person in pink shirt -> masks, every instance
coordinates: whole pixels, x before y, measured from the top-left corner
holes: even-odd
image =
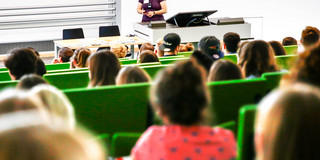
[[[131,155],[134,160],[231,160],[236,158],[236,143],[232,132],[221,128],[213,128],[203,125],[206,118],[205,114],[209,113],[208,106],[210,99],[209,93],[205,81],[206,73],[203,67],[202,67],[193,59],[187,61],[181,62],[173,66],[160,71],[150,91],[151,103],[155,111],[161,118],[165,125],[163,126],[152,126],[147,129],[140,138],[132,150]]]

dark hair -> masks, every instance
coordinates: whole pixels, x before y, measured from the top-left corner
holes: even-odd
[[[17,83],[17,88],[22,89],[30,89],[35,86],[39,84],[47,84],[49,83],[40,76],[35,74],[29,74],[27,75],[22,76],[18,84]]]
[[[197,62],[205,68],[206,72],[207,73],[208,73],[211,67],[213,62],[212,58],[208,55],[203,53],[202,51],[197,50],[193,52],[191,56],[191,58],[197,59],[196,60]]]
[[[313,45],[319,41],[320,32],[319,31],[316,27],[307,26],[302,32],[301,37],[301,43],[302,43],[304,47],[309,47]]]
[[[203,120],[203,111],[207,106],[210,100],[209,99],[208,90],[205,81],[205,73],[204,69],[193,60],[190,60],[177,63],[172,67],[166,68],[158,73],[156,77],[155,83],[152,87],[151,92],[151,101],[154,109],[161,111],[161,114],[168,116],[170,123],[174,124],[190,126],[199,123]]]
[[[291,37],[285,37],[282,42],[282,45],[285,46],[293,45],[297,45],[297,40],[295,38]]]
[[[240,54],[239,64],[242,68],[245,73],[246,78],[247,77],[251,75],[258,77],[260,77],[263,73],[277,71],[276,61],[275,60],[275,56],[272,47],[266,42],[262,40],[257,40],[251,42],[245,46],[245,48],[244,52]]]
[[[20,49],[16,49],[12,50],[9,56],[5,61],[5,66],[9,69],[10,73],[14,76],[16,80],[19,80],[22,76],[26,74],[30,74],[35,73],[36,69],[36,65],[37,57],[36,57],[34,52],[30,49],[24,48]]]
[[[238,59],[239,59],[246,49],[247,44],[251,43],[249,42],[251,41],[243,41],[240,45],[238,53]]]
[[[75,51],[73,57],[74,61],[75,60],[77,68],[78,67],[83,68],[88,67],[87,60],[91,54],[91,51],[89,49],[85,48],[80,48],[76,50]]]
[[[202,38],[199,42],[198,47],[202,52],[211,56],[211,57],[216,54],[220,54],[218,53],[222,50],[220,50],[220,41],[214,36],[209,36]]]
[[[154,46],[150,43],[149,42],[147,43],[142,44],[141,48],[140,49],[140,53],[141,53],[146,50],[150,50],[150,51],[154,52]]]
[[[73,54],[74,53],[72,49],[68,47],[64,47],[60,49],[59,52],[59,57],[61,57],[62,62],[69,62],[70,60],[70,58]]]
[[[230,52],[236,53],[239,47],[240,39],[240,38],[239,34],[233,32],[229,32],[225,34],[223,38],[223,40],[226,46],[226,49]]]
[[[208,78],[208,81],[221,81],[228,80],[243,79],[243,75],[239,66],[235,64],[228,60],[221,60],[221,59],[214,62],[210,70]]]
[[[153,54],[155,53],[149,50],[146,50],[142,52],[140,56],[140,63],[144,63],[155,62],[159,62],[159,60],[156,54]]]
[[[116,79],[116,83],[117,85],[124,84],[133,83],[150,82],[151,80],[150,76],[142,69],[137,66],[127,66],[129,67],[122,68],[119,73]]]
[[[44,62],[43,62],[41,58],[37,58],[36,63],[36,72],[35,73],[40,76],[42,76],[47,73],[46,67]]]
[[[269,41],[268,43],[270,44],[275,54],[275,56],[284,55],[286,55],[286,52],[283,47],[280,43],[281,42],[275,41]]]
[[[115,79],[121,67],[121,66],[117,57],[113,52],[106,50],[102,50],[90,56],[89,60],[90,80],[89,86],[92,87],[96,86],[111,85],[115,84]]]
[[[291,70],[291,74],[287,77],[285,78],[289,79],[294,82],[303,82],[309,84],[315,85],[319,87],[320,87],[320,44],[317,44],[315,47],[305,51],[304,53],[300,54],[299,59],[296,64]]]

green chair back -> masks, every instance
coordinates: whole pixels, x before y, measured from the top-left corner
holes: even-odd
[[[132,149],[135,145],[137,141],[140,137],[143,134],[139,133],[115,133],[112,138],[111,147],[111,151],[110,155],[115,158],[119,157],[128,156],[130,155]]]
[[[193,52],[180,52],[177,54],[178,56],[183,55],[185,57],[190,57],[191,56]]]
[[[0,72],[3,71],[7,71],[9,70],[5,67],[1,67],[3,68],[0,68]]]
[[[94,88],[68,89],[63,91],[74,106],[76,118],[79,123],[87,127],[91,130],[98,134],[106,133],[111,134],[118,132],[142,132],[146,130],[147,124],[148,91],[150,86],[150,83],[139,83],[135,84],[132,84],[116,86],[106,86]]]
[[[9,71],[1,71],[0,74],[0,81],[10,81],[11,79],[10,74],[9,76]]]
[[[137,60],[136,59],[133,59],[129,60],[123,60],[119,61],[121,65],[132,64],[137,64]]]
[[[180,58],[184,58],[186,56],[182,55],[178,55],[176,56],[163,57],[159,57],[159,60],[166,59]]]
[[[17,85],[19,81],[1,81],[0,84],[0,90],[1,90],[8,87],[16,87],[16,85]]]
[[[47,71],[56,70],[70,69],[70,63],[59,63],[57,64],[46,64],[45,66]]]
[[[89,82],[89,71],[77,71],[79,72],[61,73],[45,74],[44,77],[45,81],[46,80],[52,85],[60,89],[64,89],[79,88],[85,88],[88,86]]]
[[[229,60],[234,63],[237,64],[237,54],[226,54],[228,55],[223,55],[225,56],[221,59]]]
[[[218,127],[219,127],[230,130],[231,131],[235,134],[236,134],[236,130],[237,126],[235,121],[228,121],[230,122],[226,122],[218,125]]]
[[[249,105],[241,108],[239,112],[239,121],[237,146],[238,157],[237,160],[252,160],[255,158],[254,143],[254,127],[256,111],[256,106],[254,105]]]
[[[190,58],[172,58],[170,59],[161,59],[160,62],[162,65],[171,64],[175,63],[179,61],[187,60]]]
[[[155,66],[160,65],[160,62],[152,62],[148,63],[143,63],[131,64],[121,65],[122,67],[131,66],[140,66],[138,67],[145,66]]]
[[[296,55],[298,51],[298,46],[296,45],[292,45],[288,46],[283,46],[285,51],[286,51],[286,54],[289,55]]]
[[[298,58],[298,56],[296,55],[286,55],[282,56],[275,56],[276,61],[278,65],[279,69],[283,69],[290,70],[290,69],[295,63]]]
[[[249,80],[235,80],[231,81],[211,82],[207,84],[211,93],[211,109],[213,113],[213,119],[211,125],[215,125],[220,124],[227,122],[232,121],[238,122],[238,114],[239,110],[243,105],[247,104],[251,104],[258,103],[266,93],[265,90],[266,80],[262,79],[253,79]]]
[[[266,72],[268,73],[263,73],[261,77],[261,78],[266,79],[267,82],[266,87],[266,91],[269,92],[274,89],[278,87],[281,79],[283,75],[288,74],[288,72]]]
[[[110,149],[111,145],[110,144],[111,140],[111,136],[109,134],[105,133],[106,134],[101,134],[96,137],[97,139],[103,143],[104,147],[106,147],[106,153],[108,153],[108,155],[110,151],[107,149]]]
[[[80,68],[76,69],[69,69],[55,70],[47,71],[47,74],[64,73],[73,72],[84,71],[88,71],[88,68]]]
[[[154,79],[157,73],[164,68],[168,67],[169,66],[173,66],[171,65],[159,65],[157,66],[146,66],[140,67],[143,69],[147,72],[152,79]]]

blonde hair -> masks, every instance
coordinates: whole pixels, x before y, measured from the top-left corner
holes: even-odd
[[[127,66],[129,67],[122,68],[119,73],[116,79],[116,84],[118,85],[132,83],[147,82],[151,82],[151,79],[149,75],[142,69],[136,66]]]
[[[0,160],[18,160],[22,159],[27,160],[71,160],[105,160],[107,157],[103,151],[103,147],[88,133],[82,130],[78,130],[72,132],[58,128],[53,129],[45,125],[41,125],[37,126],[29,126],[21,128],[16,128],[2,132],[0,134]]]
[[[127,53],[127,49],[125,45],[121,44],[113,44],[115,45],[111,45],[111,51],[119,58],[125,58]]]
[[[41,84],[36,86],[32,88],[29,94],[29,97],[35,97],[39,99],[39,100],[49,113],[51,115],[57,116],[58,117],[62,119],[67,125],[72,130],[75,126],[75,119],[74,110],[72,105],[68,99],[64,94],[64,93],[59,90],[56,88],[50,85],[45,84]]]
[[[73,62],[71,61],[72,64],[75,63],[75,66],[73,67],[79,68],[83,68],[88,67],[87,59],[88,59],[91,54],[91,50],[87,48],[80,48],[76,50],[75,50],[74,54],[72,58],[75,62]]]
[[[281,88],[273,92],[263,99],[259,105],[256,120],[256,129],[255,138],[257,154],[259,160],[288,160],[293,159],[297,160],[312,159],[317,159],[320,155],[318,151],[318,143],[320,140],[319,134],[320,134],[320,90],[313,86],[309,86],[305,84],[296,84],[288,87]]]

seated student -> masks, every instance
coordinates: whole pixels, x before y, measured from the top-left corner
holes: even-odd
[[[37,58],[36,65],[36,69],[35,73],[40,76],[42,76],[47,73],[46,66],[45,68],[45,63],[43,61],[40,57],[40,55],[38,51],[31,47],[28,47],[28,49],[32,50],[35,54]]]
[[[223,44],[224,42],[223,46],[226,52],[226,54],[236,54],[239,47],[240,39],[240,38],[239,34],[233,32],[229,32],[225,34],[223,38]]]
[[[167,159],[206,159],[225,160],[234,159],[236,156],[236,143],[232,132],[221,128],[214,128],[203,125],[204,117],[204,113],[209,113],[206,111],[210,100],[205,78],[205,70],[193,60],[176,63],[173,67],[166,68],[158,73],[156,80],[150,91],[151,103],[155,111],[162,119],[165,125],[163,126],[152,126],[147,129],[140,138],[132,150],[131,155],[134,160]]]
[[[41,84],[48,84],[48,82],[42,78],[42,77],[35,74],[27,74],[29,75],[25,75],[22,77],[21,78],[16,88],[21,89],[30,89],[35,86]]]
[[[210,56],[210,57],[213,61],[224,57],[224,55],[222,51],[221,50],[220,41],[214,36],[208,36],[201,39],[198,45],[199,50],[200,50],[204,53]]]
[[[73,55],[70,59],[70,66],[71,70],[73,68],[84,68],[88,67],[87,60],[91,54],[91,51],[89,49],[85,48],[78,48],[80,49],[76,49]]]
[[[155,55],[152,51],[148,50],[144,50],[146,51],[141,52],[140,59],[140,63],[148,63],[155,62],[159,62],[159,60],[156,54]]]
[[[184,44],[180,44],[180,47],[179,52],[189,52],[194,50],[194,48],[193,44],[188,42],[189,43]]]
[[[39,124],[40,125],[33,125],[19,124],[15,127],[13,126],[10,128],[1,130],[0,135],[0,159],[3,160],[45,160],[104,160],[108,159],[101,144],[88,132],[83,130],[79,130],[71,132],[62,128],[48,126]]]
[[[304,51],[304,52],[299,55],[299,58],[295,65],[292,67],[291,71],[288,75],[284,75],[282,79],[281,84],[284,85],[293,83],[300,82],[311,84],[320,87],[320,65],[319,67],[320,61],[320,44],[316,44],[312,49]]]
[[[53,64],[60,63],[64,63],[69,62],[71,57],[72,57],[73,53],[74,53],[72,49],[68,47],[63,47],[59,50],[58,57],[59,58],[54,58],[52,62]]]
[[[115,83],[115,79],[117,75],[121,68],[120,62],[119,61],[117,57],[113,52],[106,50],[102,50],[98,52],[97,52],[91,56],[90,57],[88,61],[89,63],[89,79],[90,77],[89,87],[93,87],[107,85],[114,85]]]
[[[310,48],[315,44],[319,42],[320,31],[315,27],[307,26],[302,32],[301,36],[301,40],[300,40],[305,49],[305,50]]]
[[[297,45],[297,40],[295,38],[291,37],[285,37],[282,41],[282,45],[285,46],[293,45]]]
[[[113,44],[115,45],[111,45],[111,51],[119,58],[125,58],[127,54],[127,49],[125,45],[121,44]]]
[[[199,64],[203,66],[206,71],[207,75],[208,74],[211,67],[213,63],[213,61],[209,55],[205,54],[202,52],[198,50],[194,51],[191,55],[191,58],[195,59],[198,63]]]
[[[273,50],[275,54],[275,56],[287,55],[286,54],[286,52],[280,42],[276,41],[271,41],[267,42],[269,43]]]
[[[164,56],[162,57],[175,56],[178,54],[181,40],[179,35],[175,33],[169,33],[163,38],[163,42],[159,47],[159,49],[164,52]]]
[[[37,57],[36,56],[33,50],[25,48],[21,48],[23,49],[16,49],[12,50],[9,56],[5,61],[4,64],[9,71],[10,76],[12,80],[19,80],[23,75],[28,74],[32,74],[36,72]]]
[[[210,70],[208,78],[208,81],[221,81],[228,80],[243,79],[243,74],[239,66],[235,64],[230,61],[226,60],[218,60],[214,62]]]
[[[238,64],[239,64],[243,71],[245,76],[247,79],[251,79],[259,77],[264,73],[267,72],[273,72],[278,70],[276,63],[274,52],[272,48],[267,42],[261,40],[257,40],[251,42],[245,46],[245,50],[240,55]]]
[[[65,122],[65,126],[71,130],[75,128],[75,118],[74,111],[73,107],[71,103],[65,95],[65,94],[56,88],[50,85],[46,84],[42,84],[36,86],[31,89],[28,96],[31,98],[39,98],[38,103],[41,104],[48,113],[53,116],[61,119]]]
[[[127,66],[129,67],[125,67],[120,70],[118,75],[116,79],[116,85],[126,84],[131,83],[138,83],[147,82],[151,82],[151,79],[149,75],[142,69],[137,66]]]
[[[142,44],[142,45],[139,51],[141,53],[146,50],[150,50],[150,51],[154,52],[155,49],[154,46],[150,43],[149,42],[147,43]]]
[[[160,51],[160,47],[163,43],[163,39],[162,38],[158,40],[156,44],[156,46],[154,52],[157,56],[158,57],[163,57],[164,55],[164,53],[161,49]]]
[[[263,99],[259,105],[256,118],[255,137],[255,146],[258,160],[293,160],[319,159],[320,155],[318,142],[320,141],[320,106],[320,91],[314,87],[302,84],[296,84],[276,90]]]

